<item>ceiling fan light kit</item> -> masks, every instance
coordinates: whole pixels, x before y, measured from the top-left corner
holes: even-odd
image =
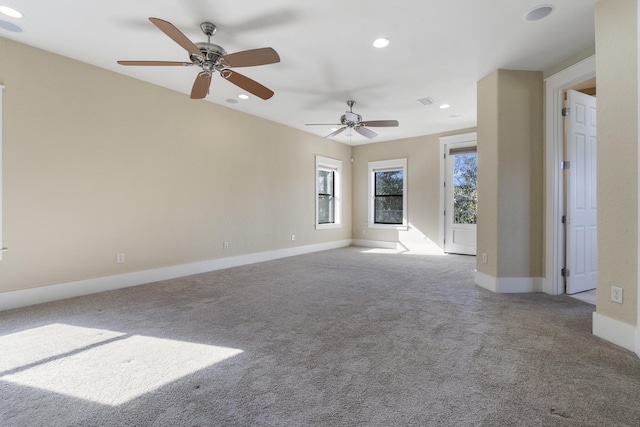
[[[246,91],[264,100],[271,98],[275,94],[272,90],[232,69],[238,67],[248,67],[276,63],[280,61],[279,56],[275,50],[269,47],[242,51],[228,54],[223,47],[210,42],[211,37],[217,32],[217,28],[213,23],[207,22],[201,23],[200,28],[207,37],[207,42],[194,43],[190,40],[171,23],[158,18],[151,17],[149,20],[175,42],[186,50],[189,54],[190,62],[162,61],[118,61],[120,65],[131,66],[198,66],[202,71],[198,73],[194,82],[191,93],[191,99],[201,99],[206,97],[209,91],[213,74],[217,72],[225,79]]]

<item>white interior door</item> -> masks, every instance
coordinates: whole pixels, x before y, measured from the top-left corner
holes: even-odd
[[[445,145],[445,232],[444,251],[450,253],[476,255],[477,189],[477,153],[475,140],[473,143]]]
[[[569,111],[566,121],[567,130],[566,145],[566,152],[569,165],[565,168],[566,190],[566,267],[570,271],[565,275],[566,293],[571,294],[597,288],[597,214],[596,191],[596,98],[576,91],[568,91],[567,96]]]

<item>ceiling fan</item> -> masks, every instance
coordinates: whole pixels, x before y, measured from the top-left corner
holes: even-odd
[[[359,114],[353,113],[352,108],[356,101],[350,100],[346,102],[350,110],[346,112],[341,117],[339,124],[306,124],[307,126],[311,125],[336,126],[344,125],[324,138],[329,138],[339,134],[348,128],[353,129],[360,134],[370,139],[375,138],[377,134],[366,127],[397,127],[400,123],[396,120],[386,120],[362,121],[362,118]]]
[[[131,66],[191,66],[195,65],[203,69],[197,76],[193,85],[191,93],[191,99],[201,99],[207,96],[210,86],[213,73],[218,71],[222,77],[239,87],[265,100],[271,98],[274,92],[257,82],[231,69],[237,67],[246,67],[270,64],[279,62],[280,58],[276,51],[270,47],[242,51],[229,54],[220,46],[210,42],[211,36],[216,33],[217,27],[209,22],[204,22],[199,26],[207,38],[207,42],[193,43],[171,23],[160,19],[152,17],[148,19],[174,41],[186,50],[189,54],[190,62],[158,61],[117,61],[120,65]]]

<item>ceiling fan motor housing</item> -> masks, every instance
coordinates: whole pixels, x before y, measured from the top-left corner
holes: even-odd
[[[211,72],[225,68],[224,64],[220,63],[219,58],[227,54],[226,53],[225,49],[218,45],[206,42],[195,43],[202,53],[202,56],[191,54],[190,57],[191,62],[203,68],[203,70]]]

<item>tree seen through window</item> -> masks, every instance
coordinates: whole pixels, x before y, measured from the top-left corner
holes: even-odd
[[[335,172],[331,170],[326,170],[320,169],[318,172],[318,224],[329,224],[335,222],[335,180],[334,178]]]
[[[454,224],[477,224],[477,153],[473,153],[457,154],[454,157],[454,172],[453,176],[454,180],[453,198],[454,208]]]
[[[392,171],[385,171],[375,172],[375,195],[374,210],[375,208],[374,222],[381,224],[403,224],[403,182],[404,174],[403,170],[394,170]]]

